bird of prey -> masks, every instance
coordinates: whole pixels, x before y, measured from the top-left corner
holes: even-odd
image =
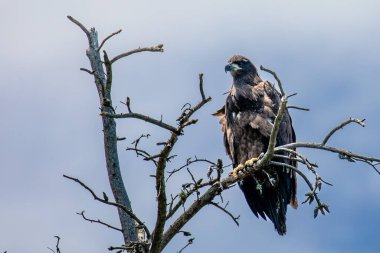
[[[227,152],[233,163],[234,168],[248,161],[255,161],[261,154],[266,152],[275,117],[279,109],[281,96],[271,83],[261,80],[255,67],[247,57],[236,55],[230,59],[224,69],[233,76],[233,84],[226,99],[225,106],[212,115],[221,117],[220,122],[224,136],[224,144]],[[255,172],[238,183],[250,208],[256,217],[269,218],[273,223],[279,235],[286,234],[286,213],[288,204],[295,208],[297,207],[296,191],[297,185],[295,172],[284,167],[270,165],[261,170]],[[296,138],[289,113],[286,111],[280,126],[276,142],[277,146],[295,142]],[[285,163],[296,166],[296,162],[288,159],[275,158],[274,161]]]

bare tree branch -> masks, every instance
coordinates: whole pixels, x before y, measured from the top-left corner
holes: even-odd
[[[178,251],[177,253],[181,253],[190,245],[194,242],[195,238],[190,238],[185,246]]]
[[[114,36],[122,32],[122,29],[119,29],[119,30],[113,33],[108,36],[102,41],[100,45],[97,49],[98,53],[100,51],[103,46],[106,42],[108,40]]]
[[[116,202],[125,208],[125,210],[119,208],[118,210],[120,222],[123,232],[124,242],[126,243],[138,240],[137,236],[136,223],[125,211],[126,210],[133,210],[121,174],[118,156],[116,126],[116,124],[113,118],[106,117],[102,117],[104,142],[104,147],[107,171],[112,192]],[[105,92],[107,80],[109,88],[110,86],[109,82],[113,80],[109,79],[112,76],[111,69],[106,66],[108,73],[107,79],[103,67],[103,63],[100,54],[97,50],[99,47],[97,35],[95,28],[87,29],[78,21],[69,16],[68,18],[82,29],[87,35],[89,47],[86,51],[86,54],[90,62],[92,71],[94,74],[94,80],[98,93],[101,111],[103,113],[114,113],[110,93]],[[107,63],[109,67],[111,65]]]
[[[162,239],[162,249],[166,248],[165,247],[171,240],[182,228],[187,222],[195,216],[195,214],[199,212],[205,205],[209,204],[214,197],[222,191],[221,187],[219,187],[219,184],[215,184],[209,188],[206,192],[195,201],[191,204],[189,208],[173,222],[165,232]],[[238,181],[231,176],[230,175],[228,181],[221,182],[221,186],[222,184],[226,189],[230,182]]]
[[[82,30],[86,35],[89,41],[90,41],[90,31],[86,29],[84,25],[77,20],[75,19],[71,16],[67,16],[67,18],[75,24],[82,29]]]
[[[167,143],[168,143],[160,153],[160,157],[157,164],[156,173],[156,184],[157,200],[158,204],[157,209],[157,216],[156,221],[155,228],[152,235],[152,242],[151,246],[150,253],[157,253],[161,252],[161,240],[164,228],[166,221],[166,214],[167,202],[165,180],[165,176],[164,174],[166,166],[168,156],[169,156],[172,149],[178,138],[178,136],[174,131],[170,138]]]
[[[226,208],[228,204],[228,201],[225,207],[221,207],[218,203],[214,202],[210,202],[210,204],[216,207],[224,212],[234,221],[237,226],[239,226],[239,224],[238,220],[240,217],[240,215],[236,217],[230,212],[226,209]]]
[[[130,99],[128,96],[126,100],[126,105],[129,113],[132,113],[130,106]]]
[[[328,151],[342,155],[341,159],[355,159],[359,161],[365,160],[371,162],[380,162],[380,158],[370,157],[354,153],[350,151],[333,147],[322,145],[321,143],[296,142],[298,143],[292,143],[276,147],[276,150],[282,148],[286,148],[290,149],[295,148],[307,148],[324,150]]]
[[[143,227],[147,235],[148,240],[150,237],[150,233],[148,229],[145,225],[130,209],[123,205],[115,202],[112,202],[108,200],[106,200],[97,196],[93,190],[81,181],[79,179],[65,175],[62,176],[73,181],[79,184],[88,191],[89,191],[94,198],[96,200],[105,204],[110,205],[117,207],[122,210],[132,218],[138,225]]]
[[[54,250],[48,247],[47,248],[54,253],[61,253],[59,246],[60,240],[61,238],[58,236],[54,236],[57,240],[56,246],[56,250]],[[5,253],[8,251],[3,252]]]
[[[341,129],[343,129],[343,127],[351,123],[356,123],[363,127],[365,127],[364,121],[366,120],[364,119],[360,120],[355,118],[350,117],[347,121],[342,122],[341,124],[337,126],[329,132],[322,142],[321,144],[322,146],[326,144],[332,135],[337,131]]]
[[[296,106],[287,106],[287,109],[296,109],[304,111],[310,111],[310,109]]]
[[[199,84],[200,90],[202,101],[205,100],[206,100],[205,94],[203,88],[203,73],[200,73],[199,76]]]
[[[207,159],[200,159],[196,157],[195,158],[195,159],[188,158],[185,165],[182,166],[169,172],[168,171],[169,175],[166,180],[167,182],[171,176],[180,171],[184,168],[185,168],[194,163],[203,162],[210,164],[214,166],[216,166],[217,165],[213,162]]]
[[[103,222],[99,219],[96,220],[85,217],[84,213],[86,212],[84,211],[81,212],[76,214],[81,215],[83,219],[92,223],[98,223],[112,229],[116,230],[120,232],[122,232],[122,229],[118,228],[115,227],[111,225],[104,222]]]
[[[101,113],[101,117],[102,116],[113,118],[133,118],[142,120],[150,123],[168,130],[172,132],[175,132],[179,134],[177,128],[170,125],[161,121],[142,114],[134,113],[130,112],[128,113],[115,114],[111,113]]]
[[[163,243],[162,241],[165,224],[167,220],[167,214],[166,210],[167,206],[166,187],[165,182],[165,170],[167,161],[174,146],[178,139],[178,133],[182,133],[183,129],[188,126],[192,124],[196,123],[196,120],[190,118],[192,115],[208,102],[212,99],[209,97],[200,102],[193,108],[190,107],[183,111],[181,115],[177,120],[179,122],[179,126],[175,132],[173,130],[171,136],[162,150],[157,164],[156,173],[156,182],[157,200],[158,204],[157,209],[157,216],[155,228],[152,234],[152,242],[150,250],[150,253],[159,253],[163,248]]]
[[[151,47],[145,47],[141,48],[141,47],[138,48],[125,53],[119,54],[119,55],[115,57],[110,61],[111,63],[112,64],[118,60],[125,57],[129,56],[136,53],[148,51],[153,52],[162,52],[164,51],[163,46],[163,44],[159,44],[159,45]]]
[[[263,71],[270,73],[275,78],[277,82],[282,96],[286,95],[285,94],[284,90],[283,89],[282,84],[280,80],[275,72],[268,69],[267,69],[261,65],[260,64],[260,69]]]
[[[91,75],[94,75],[94,72],[89,70],[85,68],[80,68],[80,70],[86,72]]]

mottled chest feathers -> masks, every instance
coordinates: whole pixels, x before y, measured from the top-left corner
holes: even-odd
[[[269,137],[273,124],[275,118],[275,114],[278,110],[278,97],[272,85],[267,82],[261,82],[256,85],[233,86],[227,99],[226,118],[226,122],[229,126],[242,128],[249,126],[254,129],[259,130],[262,135]]]
[[[266,81],[262,81],[255,85],[241,85],[232,87],[226,101],[226,105],[215,113],[212,115],[221,117],[219,122],[222,126],[222,131],[225,132],[227,127],[242,128],[249,126],[254,129],[259,131],[264,137],[269,137],[272,129],[276,113],[278,112],[279,104],[280,100],[278,92],[274,89],[273,85]]]

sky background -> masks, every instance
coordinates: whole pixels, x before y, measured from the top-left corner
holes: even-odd
[[[78,70],[89,65],[85,52],[88,43],[83,32],[65,17],[70,14],[88,27],[96,26],[100,39],[121,28],[123,32],[105,45],[110,57],[140,46],[164,45],[165,53],[143,53],[118,61],[114,66],[113,100],[119,113],[127,110],[118,102],[130,95],[134,111],[147,114],[174,124],[182,105],[187,102],[194,104],[200,100],[198,88],[198,73],[204,72],[205,92],[214,98],[196,117],[200,119],[197,125],[189,127],[172,152],[179,156],[169,165],[168,170],[184,164],[187,158],[195,155],[213,160],[221,157],[228,164],[218,120],[210,115],[222,105],[232,78],[224,73],[224,66],[231,56],[238,53],[247,56],[258,66],[263,65],[277,72],[288,94],[298,92],[289,104],[311,108],[310,112],[290,111],[299,141],[320,141],[331,128],[350,117],[366,118],[367,128],[351,125],[334,135],[329,144],[379,158],[380,58],[380,1],[313,1],[305,0],[229,1],[219,0],[197,1],[115,1],[85,0],[45,1],[0,1],[0,76],[0,113],[2,117],[0,121],[0,252],[51,252],[45,247],[55,247],[55,235],[61,236],[61,252],[106,252],[110,245],[116,246],[122,243],[121,235],[102,226],[85,222],[75,213],[84,210],[88,216],[118,225],[116,209],[95,202],[89,194],[77,185],[63,178],[62,173],[82,179],[98,193],[111,191],[106,176],[97,93],[91,76]],[[283,237],[278,236],[271,223],[258,220],[250,211],[239,189],[235,187],[223,195],[233,213],[241,215],[239,228],[223,212],[207,206],[184,228],[195,236],[195,242],[184,252],[333,252],[378,252],[380,245],[378,229],[380,222],[380,178],[370,167],[339,160],[335,154],[302,150],[311,160],[318,162],[320,175],[335,186],[323,188],[320,198],[330,205],[331,214],[313,220],[313,206],[304,205],[288,211],[288,234]],[[118,135],[128,139],[118,144],[123,176],[134,210],[151,229],[154,225],[156,204],[152,166],[124,150],[142,133],[149,133],[153,136],[141,145],[153,153],[158,151],[152,143],[168,139],[169,132],[136,120],[118,120]],[[182,182],[190,181],[186,174],[177,174],[169,183],[170,192],[177,193]],[[186,238],[178,234],[164,252],[176,252],[186,244]],[[205,175],[208,166],[194,166],[196,175]],[[299,201],[307,190],[305,184],[299,179]],[[265,73],[259,73],[265,79],[274,80]]]

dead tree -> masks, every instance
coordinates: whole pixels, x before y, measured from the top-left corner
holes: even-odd
[[[380,163],[380,158],[370,157],[327,145],[329,139],[338,130],[351,123],[356,123],[364,127],[364,120],[351,118],[332,129],[320,143],[298,142],[276,147],[275,142],[279,127],[287,105],[288,99],[292,96],[285,93],[280,80],[275,73],[261,66],[261,70],[268,72],[274,76],[282,96],[280,108],[274,122],[274,126],[270,136],[268,151],[257,159],[248,160],[245,164],[239,164],[240,172],[236,175],[222,173],[225,168],[221,159],[214,162],[207,159],[189,158],[185,165],[167,172],[167,162],[173,158],[172,153],[173,148],[188,126],[196,124],[198,120],[193,118],[194,114],[206,104],[211,101],[211,97],[206,96],[203,89],[203,74],[199,74],[199,86],[201,101],[194,106],[187,104],[183,107],[177,120],[178,124],[174,126],[146,115],[132,112],[129,98],[125,101],[126,113],[116,114],[113,105],[111,96],[112,82],[112,66],[119,60],[133,54],[146,51],[153,52],[163,52],[163,45],[139,48],[109,58],[105,50],[101,51],[105,43],[111,38],[121,32],[120,30],[108,36],[99,44],[95,28],[88,29],[73,17],[68,16],[69,20],[78,26],[87,36],[89,47],[86,52],[91,65],[91,69],[80,69],[93,76],[98,93],[101,111],[100,115],[103,123],[104,147],[108,175],[114,201],[104,193],[100,196],[82,181],[73,177],[64,175],[65,178],[72,180],[79,184],[91,194],[95,200],[117,208],[120,220],[121,228],[115,227],[100,220],[86,217],[84,212],[78,213],[84,220],[104,225],[122,233],[124,241],[120,246],[110,247],[110,251],[120,252],[124,251],[131,252],[157,253],[162,252],[175,235],[180,234],[191,237],[179,253],[192,244],[194,239],[189,232],[183,231],[183,227],[205,206],[210,205],[218,208],[226,213],[237,225],[239,217],[234,215],[227,210],[227,205],[222,206],[214,200],[216,196],[229,189],[237,182],[270,164],[285,166],[299,174],[309,187],[311,191],[306,193],[306,199],[303,203],[315,203],[314,216],[329,212],[328,205],[321,201],[318,194],[323,184],[327,184],[317,172],[317,165],[299,152],[303,148],[308,148],[322,150],[338,154],[339,158],[354,162],[359,161],[367,164],[380,174],[376,166]],[[155,225],[152,232],[134,212],[122,179],[118,157],[116,127],[115,119],[124,119],[126,118],[139,119],[167,130],[171,133],[166,141],[156,144],[162,147],[160,152],[152,155],[146,150],[139,148],[139,143],[144,134],[134,142],[134,147],[128,148],[145,160],[155,163],[155,179],[157,210]],[[178,194],[168,194],[166,184],[172,174],[186,170],[191,181],[182,183],[182,189]],[[303,171],[288,164],[271,161],[277,157],[293,160],[304,165],[304,170],[313,172],[314,178],[310,180]],[[207,174],[202,178],[196,178],[191,171],[190,164],[206,163],[208,167]],[[304,108],[293,106],[287,107],[304,110]],[[284,156],[284,152],[289,155]]]

